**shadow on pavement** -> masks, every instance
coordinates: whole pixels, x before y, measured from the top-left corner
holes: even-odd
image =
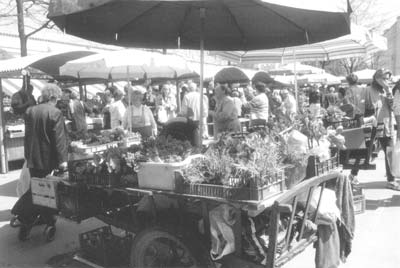
[[[360,188],[367,189],[387,189],[387,181],[372,181],[374,182],[360,183],[359,186]]]
[[[91,267],[84,264],[73,259],[74,255],[78,252],[76,251],[72,252],[71,252],[54,256],[47,261],[45,268],[66,268],[64,267],[73,268],[84,268]]]
[[[0,186],[0,196],[6,196],[13,197],[17,197],[16,189],[18,180],[15,180],[8,183],[4,184]]]
[[[400,195],[394,195],[390,198],[377,200],[366,200],[366,209],[369,210],[375,210],[380,207],[400,207]]]
[[[9,208],[8,210],[4,210],[0,211],[0,222],[9,221],[10,221],[12,217],[11,211]]]

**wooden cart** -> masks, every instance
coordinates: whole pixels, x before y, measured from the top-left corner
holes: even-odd
[[[87,202],[90,195],[101,197],[96,205],[86,210],[80,207],[85,213],[80,215],[79,220],[92,216],[96,217],[106,223],[135,234],[130,251],[130,267],[213,267],[213,263],[210,258],[210,210],[222,204],[228,204],[234,208],[235,222],[233,229],[235,245],[235,252],[218,260],[222,267],[280,267],[300,253],[308,246],[317,240],[316,231],[312,232],[306,231],[305,222],[315,222],[316,216],[321,200],[322,193],[326,187],[334,187],[341,173],[336,170],[330,172],[326,175],[316,176],[300,183],[293,188],[260,201],[233,201],[221,198],[181,194],[170,191],[130,188],[119,188],[83,187],[87,192],[82,200],[81,206],[86,206],[83,199]],[[261,265],[248,260],[242,250],[243,216],[255,217],[263,213],[269,216],[268,229],[269,240],[266,265]],[[317,206],[312,208],[311,201],[314,191],[321,186],[321,193],[318,198]],[[282,236],[281,223],[283,219],[286,223]],[[302,219],[298,220],[299,215],[303,215]],[[144,202],[146,209],[142,209]],[[278,232],[280,239],[278,242]]]

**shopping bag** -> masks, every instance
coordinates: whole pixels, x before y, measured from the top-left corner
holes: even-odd
[[[392,153],[392,166],[391,164],[392,175],[397,178],[400,178],[400,142],[398,139],[397,141],[393,148]]]
[[[165,107],[160,106],[157,113],[158,122],[160,123],[164,123],[168,121],[168,115],[166,110]]]
[[[21,171],[20,177],[17,183],[17,187],[16,192],[17,192],[17,196],[20,197],[30,188],[30,174],[28,166],[27,168],[27,163],[25,160],[23,167]]]

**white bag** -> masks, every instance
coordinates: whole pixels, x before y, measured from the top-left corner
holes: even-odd
[[[17,192],[17,196],[20,197],[30,188],[30,181],[31,177],[30,174],[28,166],[27,168],[27,163],[25,160],[23,167],[21,171],[20,177],[17,183],[17,187],[16,192]]]
[[[161,106],[160,106],[157,113],[158,121],[158,122],[163,123],[167,122],[168,120],[168,115],[165,107]]]
[[[397,178],[400,178],[400,141],[398,140],[394,146],[393,148],[392,155],[392,163],[391,167],[392,175]]]

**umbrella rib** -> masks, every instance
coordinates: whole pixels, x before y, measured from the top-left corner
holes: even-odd
[[[244,43],[247,43],[245,39],[244,31],[241,28],[237,20],[236,19],[236,18],[228,6],[224,5],[223,5],[228,12],[228,13],[231,17],[233,21],[241,36],[242,41],[244,41]],[[244,50],[246,50],[245,48]],[[223,0],[222,1],[223,3]]]
[[[293,21],[282,15],[276,11],[265,5],[266,3],[260,2],[260,0],[252,0],[254,3],[262,7],[263,8],[270,10],[270,11],[278,16],[284,20],[292,24],[296,27],[300,29],[305,32],[306,36],[306,39],[307,43],[309,42],[307,30],[302,27]],[[269,5],[273,5],[275,4],[271,4]]]
[[[161,5],[161,3],[156,3],[158,4],[155,4],[151,7],[146,10],[137,16],[130,20],[117,31],[117,34],[121,32],[126,26],[132,23],[133,23],[150,12],[154,9]]]
[[[185,12],[183,18],[179,27],[178,33],[180,37],[184,28],[184,24],[191,10],[191,6],[189,6],[189,7],[185,9]]]

